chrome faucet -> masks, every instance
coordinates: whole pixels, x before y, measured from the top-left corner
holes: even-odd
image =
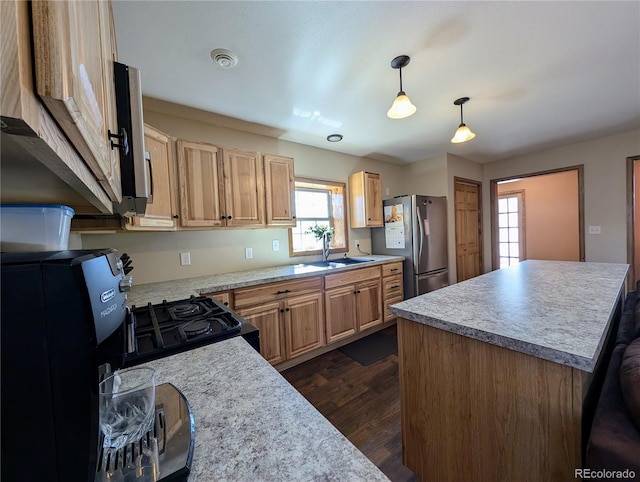
[[[323,249],[322,247],[323,260],[326,262],[330,253],[329,241],[328,237],[329,233],[326,231],[324,232],[323,233],[322,239]]]

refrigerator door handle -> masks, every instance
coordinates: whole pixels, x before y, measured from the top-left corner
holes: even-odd
[[[420,216],[420,210],[416,205],[416,215],[420,232],[420,238],[419,247],[418,260],[422,259],[423,244],[424,238],[424,228],[421,217]]]

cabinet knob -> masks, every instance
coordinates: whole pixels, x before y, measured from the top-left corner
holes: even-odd
[[[173,219],[179,219],[179,215],[173,215]]]
[[[222,221],[223,220],[227,219],[227,216],[223,216],[225,215],[221,216]]]
[[[285,310],[283,309],[278,310],[282,313],[284,313]]]
[[[286,308],[285,311],[288,312],[290,311],[290,308]]]
[[[230,215],[226,217],[228,218],[226,219],[231,220],[232,218],[232,216]]]

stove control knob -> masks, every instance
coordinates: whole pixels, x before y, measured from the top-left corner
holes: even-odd
[[[124,276],[121,280],[119,284],[119,290],[122,292],[127,292],[131,290],[133,281],[131,276],[127,275],[129,276]]]
[[[116,264],[116,267],[118,271],[122,271],[123,269],[123,264],[122,260],[119,259]]]

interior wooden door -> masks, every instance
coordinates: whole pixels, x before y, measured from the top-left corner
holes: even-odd
[[[454,184],[455,223],[456,245],[456,258],[457,280],[459,282],[482,274],[482,235],[481,212],[481,183],[474,181],[469,181],[456,178]]]

